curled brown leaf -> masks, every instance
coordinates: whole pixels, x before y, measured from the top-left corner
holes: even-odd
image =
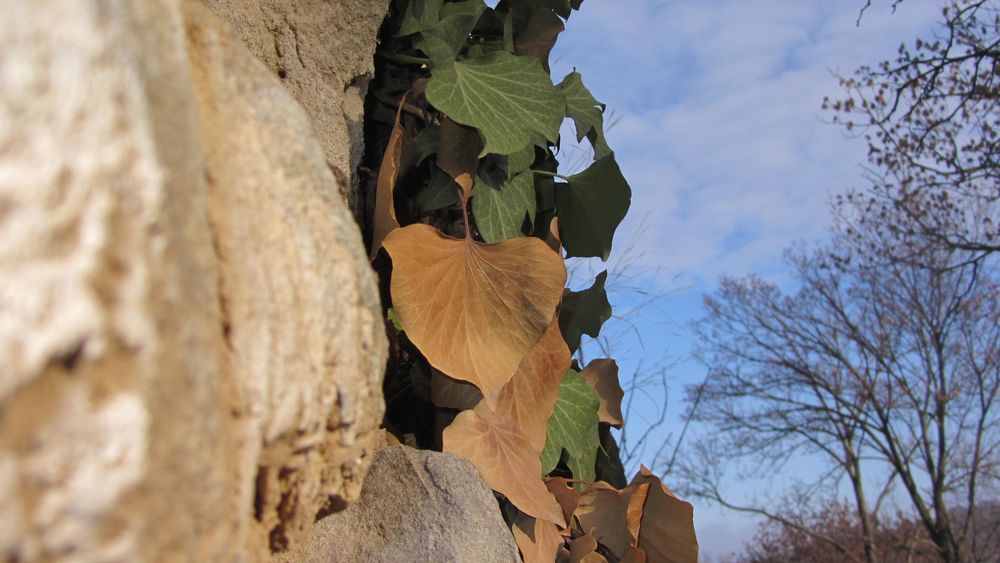
[[[553,563],[557,558],[559,552],[564,543],[563,538],[556,524],[541,519],[537,519],[519,512],[512,528],[513,536],[518,547],[521,552],[524,563]]]
[[[619,429],[623,424],[623,417],[621,409],[621,404],[624,393],[619,382],[618,367],[615,361],[611,359],[594,359],[579,375],[594,389],[600,400],[600,404],[598,413],[600,421],[608,423]]]
[[[561,508],[544,484],[541,478],[541,465],[538,457],[522,435],[515,429],[491,423],[474,411],[462,411],[443,432],[443,450],[473,463],[488,486],[504,495],[521,511],[531,516],[548,521],[561,527],[565,525]]]
[[[607,560],[597,552],[598,543],[594,536],[596,530],[592,529],[589,532],[572,540],[570,544],[570,551],[567,559],[568,563],[607,563]]]
[[[407,95],[403,95],[400,100],[397,110],[393,128],[380,165],[377,182],[375,207],[373,213],[373,233],[369,259],[374,260],[383,241],[388,234],[399,226],[394,207],[394,190],[397,178],[404,166],[403,157],[404,138],[406,133],[401,122],[402,111],[406,101]]]
[[[691,504],[680,500],[664,485],[660,479],[645,467],[641,465],[640,472],[633,480],[632,484],[646,483],[649,488],[643,508],[639,530],[638,545],[651,561],[674,563],[697,563],[699,548],[693,523],[693,508]]]
[[[477,408],[481,415],[488,418],[494,417],[507,418],[526,438],[539,455],[545,445],[548,420],[558,399],[559,385],[571,364],[570,352],[560,332],[558,319],[554,316],[542,337],[520,363],[515,374],[500,392],[496,409],[491,409],[485,404],[480,404]]]

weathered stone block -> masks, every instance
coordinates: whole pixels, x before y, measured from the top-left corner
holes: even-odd
[[[484,563],[520,561],[517,549],[500,513],[497,501],[472,464],[447,454],[413,449],[405,446],[391,446],[376,453],[364,485],[360,500],[342,512],[325,517],[315,525],[308,541],[295,551],[276,556],[275,560],[284,563],[323,563],[346,562],[410,563],[416,561],[458,561]]]
[[[318,513],[357,497],[383,410],[380,388],[385,346],[376,286],[358,234],[307,114],[266,66],[251,55],[230,29],[195,0],[12,0],[0,14],[0,158],[0,559],[26,561],[258,561],[305,535]],[[373,44],[354,56],[370,58]],[[347,152],[351,138],[342,134],[340,141]]]

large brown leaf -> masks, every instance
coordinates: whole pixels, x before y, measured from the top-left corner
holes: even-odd
[[[481,244],[469,238],[457,239],[446,236],[430,226],[415,224],[392,231],[383,243],[393,262],[391,291],[394,308],[408,336],[433,366],[451,377],[473,383],[482,391],[488,406],[495,408],[499,394],[548,327],[562,295],[567,273],[562,259],[537,238],[521,237],[494,244]]]
[[[570,367],[571,359],[569,350],[560,332],[558,319],[554,316],[542,337],[522,361],[514,375],[501,392],[496,409],[492,410],[483,403],[476,408],[487,419],[495,416],[506,417],[526,438],[539,455],[545,445],[548,420],[558,399],[560,382]]]
[[[693,508],[691,504],[680,500],[653,474],[645,467],[641,465],[640,472],[633,480],[633,485],[641,483],[648,484],[648,493],[643,507],[638,539],[638,547],[644,550],[650,561],[674,563],[698,563],[698,544],[693,523]]]
[[[611,359],[594,359],[579,375],[594,389],[600,400],[600,404],[598,413],[600,421],[608,423],[617,428],[621,428],[623,424],[623,418],[621,408],[621,404],[624,394],[619,382],[618,373],[618,367],[615,361]]]
[[[443,450],[456,456],[471,461],[476,467],[484,481],[494,490],[504,494],[519,510],[533,517],[549,521],[562,527],[565,523],[561,508],[544,484],[541,478],[541,465],[537,454],[516,429],[492,423],[473,410],[461,412],[443,432]]]
[[[524,563],[553,563],[556,559],[560,549],[564,542],[556,524],[520,513],[515,520],[512,530],[515,542],[521,552]]]
[[[619,560],[619,563],[646,563],[646,556],[644,550],[633,546],[628,548],[624,557]]]
[[[636,543],[639,535],[639,524],[642,514],[642,505],[649,487],[647,483],[634,483],[621,491],[602,481],[598,481],[582,493],[576,516],[585,530],[595,529],[595,537],[618,557],[622,559],[630,546]]]
[[[381,162],[377,182],[375,208],[373,212],[373,235],[369,259],[374,260],[383,241],[390,232],[399,227],[398,221],[395,213],[393,192],[397,178],[401,170],[405,131],[401,124],[401,115],[406,99],[405,94],[400,100],[391,134]]]

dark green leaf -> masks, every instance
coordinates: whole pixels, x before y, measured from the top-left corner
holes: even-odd
[[[439,16],[444,0],[410,0],[407,4],[399,30],[394,35],[394,37],[400,37],[420,32],[433,27],[439,20]]]
[[[421,162],[430,155],[437,152],[440,141],[440,126],[429,126],[420,131],[415,138],[415,143],[419,152],[417,158],[417,162]]]
[[[487,141],[483,153],[512,154],[541,139],[556,139],[564,115],[565,99],[562,93],[553,86],[549,77],[535,57],[516,57],[506,52],[494,52],[480,58],[460,61],[434,68],[426,92],[426,97],[431,104],[457,122],[479,129]]]
[[[503,5],[524,9],[526,8],[530,9],[536,6],[548,7],[565,19],[570,17],[571,10],[579,10],[583,0],[506,0]]]
[[[511,53],[515,53],[514,34],[514,22],[512,13],[508,12],[504,17],[503,40],[502,42],[504,49]]]
[[[427,186],[420,190],[415,197],[415,202],[420,213],[425,214],[438,210],[452,207],[458,205],[458,194],[461,188],[447,173],[436,167],[432,170],[430,180]]]
[[[523,149],[507,156],[507,169],[506,169],[508,180],[529,168],[533,163],[535,159],[535,149],[534,145],[529,145]]]
[[[567,105],[566,114],[573,120],[576,129],[578,142],[587,137],[594,148],[595,160],[610,155],[611,151],[607,144],[604,133],[603,113],[606,106],[597,101],[583,84],[581,75],[574,71],[567,75],[558,87],[566,96]]]
[[[537,57],[541,62],[544,69],[549,72],[549,56],[558,36],[566,28],[562,20],[550,9],[539,6],[533,10],[525,28],[517,37],[515,43],[516,53],[523,56],[528,55]]]
[[[560,310],[559,319],[560,328],[565,340],[571,351],[575,351],[579,346],[582,333],[597,338],[602,324],[611,317],[612,310],[606,294],[605,285],[607,277],[607,270],[599,274],[590,288],[576,292],[567,289],[564,293],[563,304]]]
[[[443,117],[441,126],[440,141],[437,154],[437,166],[449,174],[462,188],[467,198],[471,192],[479,162],[479,154],[483,146],[479,132],[475,129],[458,124],[447,117]]]
[[[489,154],[480,160],[479,167],[477,171],[477,186],[484,182],[497,189],[511,178],[508,172],[508,158],[501,155]]]
[[[440,21],[432,28],[422,33],[428,34],[432,33],[441,37],[453,50],[457,54],[466,44],[470,33],[486,8],[484,0],[466,0],[462,2],[454,2],[446,3],[440,13]]]
[[[560,183],[556,185],[556,204],[559,221],[560,237],[569,257],[600,257],[606,261],[611,249],[614,232],[626,213],[630,203],[631,191],[612,154],[598,160],[581,173],[568,177],[569,184]]]
[[[546,444],[541,454],[541,460],[543,475],[551,472],[559,461],[563,449],[568,453],[568,466],[574,478],[593,482],[595,475],[595,462],[599,444],[598,423],[598,410],[599,400],[596,394],[575,370],[570,370],[560,384],[559,398],[549,419]]]
[[[473,192],[472,211],[480,234],[486,242],[494,243],[523,235],[522,228],[526,216],[533,225],[535,210],[535,193],[532,172],[526,171],[518,175],[512,180],[495,187],[486,181],[478,181]]]
[[[624,468],[620,458],[619,448],[610,431],[610,425],[606,423],[599,423],[599,429],[600,447],[597,454],[596,467],[596,480],[602,480],[619,489],[624,489],[627,485]]]
[[[439,35],[421,33],[414,42],[415,47],[424,52],[427,57],[431,59],[431,65],[436,68],[443,68],[453,66],[455,58],[455,53],[451,46]]]

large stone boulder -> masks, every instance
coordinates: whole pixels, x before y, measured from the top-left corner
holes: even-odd
[[[230,23],[251,52],[271,70],[306,110],[331,170],[338,179],[341,190],[360,225],[366,214],[356,172],[364,151],[363,134],[364,100],[373,72],[373,51],[378,30],[390,0],[204,0],[217,15]]]
[[[310,117],[269,67],[252,55],[229,27],[196,0],[10,0],[0,12],[0,316],[0,561],[261,561],[305,537],[317,515],[341,508],[358,496],[382,415],[381,379],[385,345],[376,285],[358,233]],[[326,141],[349,155],[353,138],[341,131]],[[371,57],[374,40],[357,53],[350,57]]]
[[[404,446],[391,446],[376,453],[359,500],[345,511],[327,516],[316,524],[309,539],[294,551],[276,556],[274,562],[287,563],[409,563],[417,561],[456,561],[486,563],[515,563],[521,560],[512,537],[501,515],[497,501],[472,464],[445,453],[417,450]]]

